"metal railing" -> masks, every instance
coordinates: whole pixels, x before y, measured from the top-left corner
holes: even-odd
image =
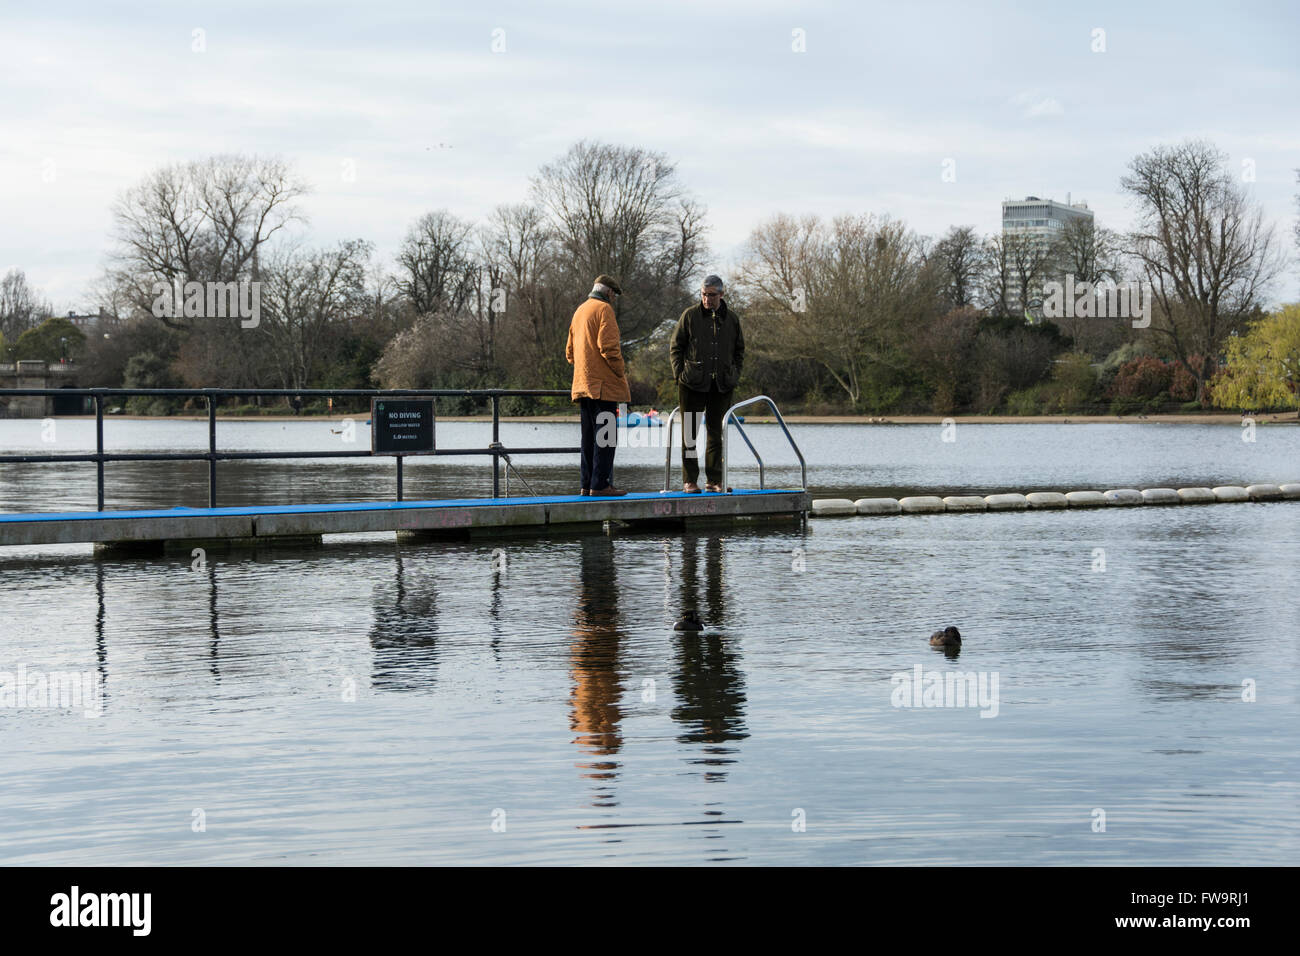
[[[733,405],[724,416],[724,426],[722,430],[722,455],[723,463],[722,488],[729,488],[728,479],[729,457],[727,453],[727,443],[730,425],[734,424],[758,463],[760,489],[765,489],[765,467],[762,458],[744,430],[743,424],[735,414],[735,410],[764,401],[771,409],[787,440],[798,458],[801,468],[801,490],[807,490],[807,472],[805,459],[792,436],[774,401],[768,396],[760,395]],[[666,448],[664,478],[664,492],[670,489],[673,443],[673,424],[681,408],[677,406],[669,413],[666,424]],[[684,412],[682,425],[684,433],[687,426]]]
[[[500,497],[500,459],[521,454],[580,454],[580,447],[540,447],[506,448],[500,441],[500,398],[515,396],[549,397],[570,396],[569,390],[511,389],[465,390],[416,389],[381,390],[349,389],[226,389],[222,388],[180,389],[163,388],[125,389],[106,388],[64,389],[0,389],[0,398],[26,396],[63,397],[81,395],[95,399],[96,451],[92,454],[26,455],[0,455],[0,464],[21,463],[95,462],[97,469],[97,511],[104,511],[104,463],[120,461],[208,461],[208,507],[217,508],[217,462],[225,460],[384,457],[369,450],[285,452],[219,452],[216,441],[217,403],[220,399],[259,396],[289,397],[301,404],[304,398],[348,397],[361,398],[429,398],[452,397],[490,400],[492,411],[492,442],[485,448],[438,448],[429,453],[396,456],[396,500],[403,500],[403,457],[492,456],[494,498]],[[208,446],[207,453],[105,453],[104,448],[104,407],[106,398],[131,396],[203,397],[207,400]]]

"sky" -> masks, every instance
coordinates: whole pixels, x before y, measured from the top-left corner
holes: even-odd
[[[997,232],[1002,200],[1030,195],[1087,202],[1101,224],[1120,231],[1133,225],[1133,207],[1118,185],[1131,159],[1156,145],[1206,138],[1223,151],[1292,256],[1270,299],[1300,300],[1300,267],[1293,236],[1300,151],[1300,3],[1270,3],[889,3],[654,0],[650,2],[276,2],[51,2],[21,5],[5,0],[0,26],[0,273],[19,267],[59,312],[89,309],[89,290],[110,248],[114,198],[159,167],[231,152],[283,157],[312,185],[298,236],[313,246],[359,237],[376,243],[376,260],[389,263],[412,221],[434,208],[479,221],[497,204],[527,200],[531,175],[582,139],[662,151],[676,164],[682,184],[709,209],[710,272],[729,275],[752,228],[776,213],[889,215],[932,237],[957,224]]]

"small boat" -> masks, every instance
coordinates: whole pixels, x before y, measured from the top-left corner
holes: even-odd
[[[633,427],[646,426],[653,427],[657,426],[662,427],[662,423],[657,415],[642,414],[637,412],[629,412],[623,420],[623,424],[628,427]]]

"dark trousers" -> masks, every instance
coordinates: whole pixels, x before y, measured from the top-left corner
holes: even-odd
[[[580,398],[581,426],[581,489],[600,490],[611,486],[614,459],[617,443],[616,402]]]
[[[707,392],[696,391],[679,385],[679,405],[683,414],[682,458],[684,482],[698,484],[699,468],[697,441],[701,414],[706,424],[707,442],[705,467],[707,483],[720,484],[722,480],[722,433],[723,417],[732,404],[733,389],[721,393],[714,381]]]

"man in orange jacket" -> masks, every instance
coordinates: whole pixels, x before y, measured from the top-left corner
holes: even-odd
[[[581,494],[595,496],[621,496],[627,493],[612,486],[612,473],[617,440],[617,405],[631,401],[620,344],[620,335],[613,306],[614,297],[622,293],[613,277],[603,274],[596,278],[592,292],[572,317],[566,348],[566,359],[574,368],[571,398],[580,404],[582,437],[581,466]]]

